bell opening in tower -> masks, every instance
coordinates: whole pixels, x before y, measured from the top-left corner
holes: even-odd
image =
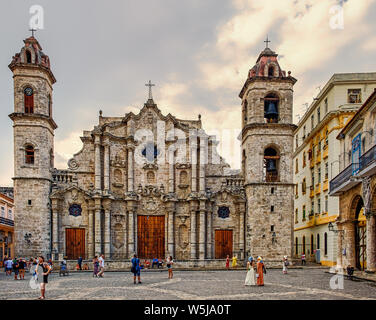
[[[279,99],[276,95],[272,94],[268,94],[264,99],[264,117],[265,123],[278,123],[279,119],[278,104],[279,106]]]
[[[274,148],[268,147],[270,148],[265,149],[264,154],[264,170],[265,182],[278,182],[279,180],[279,160],[280,158],[277,152]]]

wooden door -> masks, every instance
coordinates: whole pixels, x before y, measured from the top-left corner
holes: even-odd
[[[137,222],[138,230],[137,234],[138,242],[138,257],[146,259],[152,259],[156,257],[163,259],[165,258],[165,216],[149,216],[139,215]]]
[[[73,228],[68,228],[70,229],[66,229],[66,254],[69,260],[75,260],[79,258],[81,256],[84,260],[85,258],[85,229]]]
[[[233,254],[233,231],[231,230],[216,230],[215,233],[215,258],[218,259],[225,259],[228,254],[230,258],[231,258]]]

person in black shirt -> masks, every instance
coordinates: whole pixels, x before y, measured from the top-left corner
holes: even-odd
[[[18,280],[19,268],[18,260],[15,258],[13,261],[13,268],[14,276],[14,280]]]
[[[25,270],[26,265],[26,261],[22,258],[20,258],[18,262],[19,266],[19,279],[22,280],[20,279],[24,280]]]

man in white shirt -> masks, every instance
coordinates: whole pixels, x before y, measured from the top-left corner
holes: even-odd
[[[10,276],[12,272],[13,262],[9,257],[8,260],[5,261],[6,271],[6,275],[9,275]]]
[[[102,253],[98,259],[100,271],[98,274],[98,277],[103,277],[104,271],[104,256]]]

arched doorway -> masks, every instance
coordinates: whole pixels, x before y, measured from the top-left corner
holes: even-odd
[[[355,250],[356,268],[360,270],[365,270],[366,266],[366,241],[367,243],[366,236],[366,218],[364,214],[364,205],[363,200],[360,196],[356,205],[355,216],[355,222],[354,220],[355,228]]]

